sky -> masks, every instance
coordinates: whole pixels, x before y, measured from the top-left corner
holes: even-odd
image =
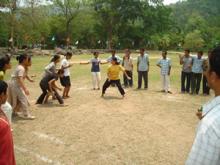
[[[167,5],[173,3],[175,3],[180,0],[164,0],[164,4]]]

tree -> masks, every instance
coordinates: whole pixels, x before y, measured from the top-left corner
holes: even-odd
[[[84,8],[87,3],[87,1],[85,0],[78,1],[76,0],[52,0],[52,1],[57,9],[54,10],[57,10],[58,15],[62,15],[64,17],[66,32],[67,45],[68,43],[69,45],[70,39],[71,28],[70,27],[73,20],[77,15],[82,8]]]
[[[194,31],[189,33],[188,33],[185,38],[184,43],[184,48],[186,48],[191,50],[195,50],[204,49],[205,42],[202,37],[201,32],[197,30]]]

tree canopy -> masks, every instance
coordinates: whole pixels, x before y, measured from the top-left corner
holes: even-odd
[[[51,0],[46,4],[41,0],[22,0],[22,6],[20,0],[1,0],[0,7],[4,10],[0,10],[0,46],[14,46],[22,47],[22,45],[32,46],[40,46],[46,48],[51,48],[55,46],[74,46],[80,48],[115,48],[119,49],[126,48],[136,48],[145,47],[151,49],[172,49],[189,48],[193,50],[200,49],[208,49],[220,43],[220,0],[189,0],[177,2],[176,4],[165,6],[162,0],[80,0]]]

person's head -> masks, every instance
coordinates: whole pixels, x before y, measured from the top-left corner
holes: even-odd
[[[129,49],[125,49],[125,56],[129,57],[131,53]]]
[[[212,51],[213,50],[208,50],[208,58],[210,58]]]
[[[55,64],[60,62],[60,55],[54,55],[50,62],[54,62]]]
[[[94,52],[93,54],[95,58],[98,58],[99,54],[99,52]]]
[[[30,67],[32,64],[32,59],[30,55],[28,57],[28,62],[27,66]]]
[[[220,84],[219,86],[220,82],[220,46],[219,46],[215,48],[211,53],[209,60],[209,65],[208,69],[205,73],[205,75],[207,79],[209,86],[209,87],[215,91],[215,94],[220,94]]]
[[[198,51],[197,54],[198,58],[200,59],[203,55],[203,51]]]
[[[57,76],[59,77],[63,77],[64,75],[64,70],[63,69],[59,69],[57,72]]]
[[[143,55],[144,55],[145,49],[143,48],[140,49],[140,54]]]
[[[5,104],[5,103],[7,100],[7,89],[8,87],[7,83],[1,80],[0,81],[0,105]]]
[[[117,58],[113,57],[115,58],[112,58],[112,60],[111,64],[114,65],[118,65]]]
[[[111,50],[112,57],[113,56],[115,56],[116,52],[117,51],[113,49],[114,50]]]
[[[6,70],[11,69],[11,67],[10,56],[6,55],[0,58],[0,71],[1,71],[5,72]]]
[[[167,51],[162,51],[162,55],[163,59],[166,59],[167,55]]]
[[[72,58],[72,52],[70,52],[68,51],[65,56],[66,56],[67,61],[68,60]]]
[[[28,66],[28,55],[27,54],[23,54],[16,57],[16,58],[20,65]]]
[[[188,57],[190,54],[190,50],[189,49],[185,49],[184,51],[184,55]]]

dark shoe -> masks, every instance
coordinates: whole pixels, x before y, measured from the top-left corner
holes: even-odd
[[[173,92],[169,91],[166,93],[173,94],[171,93]]]

